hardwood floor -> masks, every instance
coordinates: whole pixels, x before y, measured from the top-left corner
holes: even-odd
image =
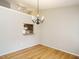
[[[40,44],[33,47],[26,49],[21,50],[16,52],[5,55],[0,57],[0,59],[79,59],[79,57],[78,56],[74,56],[74,55],[63,52],[52,48],[50,48],[46,46],[40,45]]]

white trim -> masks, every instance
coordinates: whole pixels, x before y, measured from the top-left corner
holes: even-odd
[[[54,47],[50,47],[64,52],[77,56],[79,56],[79,55],[68,51],[61,49]],[[6,52],[2,54],[0,54],[0,56],[1,56],[11,53],[24,49],[25,49],[27,48],[24,48],[20,49],[14,50],[7,52]],[[40,43],[27,47],[28,48],[39,44]],[[41,45],[45,45],[45,46],[47,45],[43,44]],[[49,46],[48,45],[48,47],[49,47]]]
[[[79,56],[78,54],[74,53],[61,49],[54,47],[48,46],[47,44],[48,47],[53,48],[57,50],[58,50],[71,54],[77,56]],[[41,45],[45,45],[45,46],[47,45],[43,44]]]
[[[25,15],[30,16],[31,16],[31,15],[18,11],[13,9],[1,6],[0,7],[0,8],[8,10],[14,12],[27,16]]]
[[[21,48],[16,50],[12,50],[1,54],[0,55],[1,56],[8,54],[21,50],[29,48],[39,44],[38,42],[38,44],[34,44],[27,47]]]

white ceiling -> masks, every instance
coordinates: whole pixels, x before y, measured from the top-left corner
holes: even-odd
[[[40,2],[39,1],[40,9],[42,9],[55,8],[59,7],[70,6],[75,5],[79,5],[79,0],[39,0]],[[13,1],[15,3],[22,4],[26,6],[26,5],[31,6],[35,8],[37,5],[37,0],[8,0],[12,2]]]

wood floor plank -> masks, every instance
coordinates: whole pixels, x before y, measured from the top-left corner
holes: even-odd
[[[5,55],[1,56],[0,59],[79,59],[79,56],[76,56],[62,51],[51,48],[47,47],[48,46],[40,45],[40,44],[33,47],[26,49],[21,50],[16,52]]]

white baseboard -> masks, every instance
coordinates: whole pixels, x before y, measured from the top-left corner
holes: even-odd
[[[71,54],[77,56],[79,56],[78,54],[74,53],[61,49],[55,47],[51,47],[47,45],[48,46],[48,47],[53,48],[57,50],[58,50]],[[46,46],[45,44],[41,44],[44,45]]]
[[[1,56],[11,53],[24,49],[29,48],[33,46],[38,45],[40,43],[32,45],[31,45],[28,47],[21,48],[14,50],[9,51],[4,53],[1,53],[0,56]]]

